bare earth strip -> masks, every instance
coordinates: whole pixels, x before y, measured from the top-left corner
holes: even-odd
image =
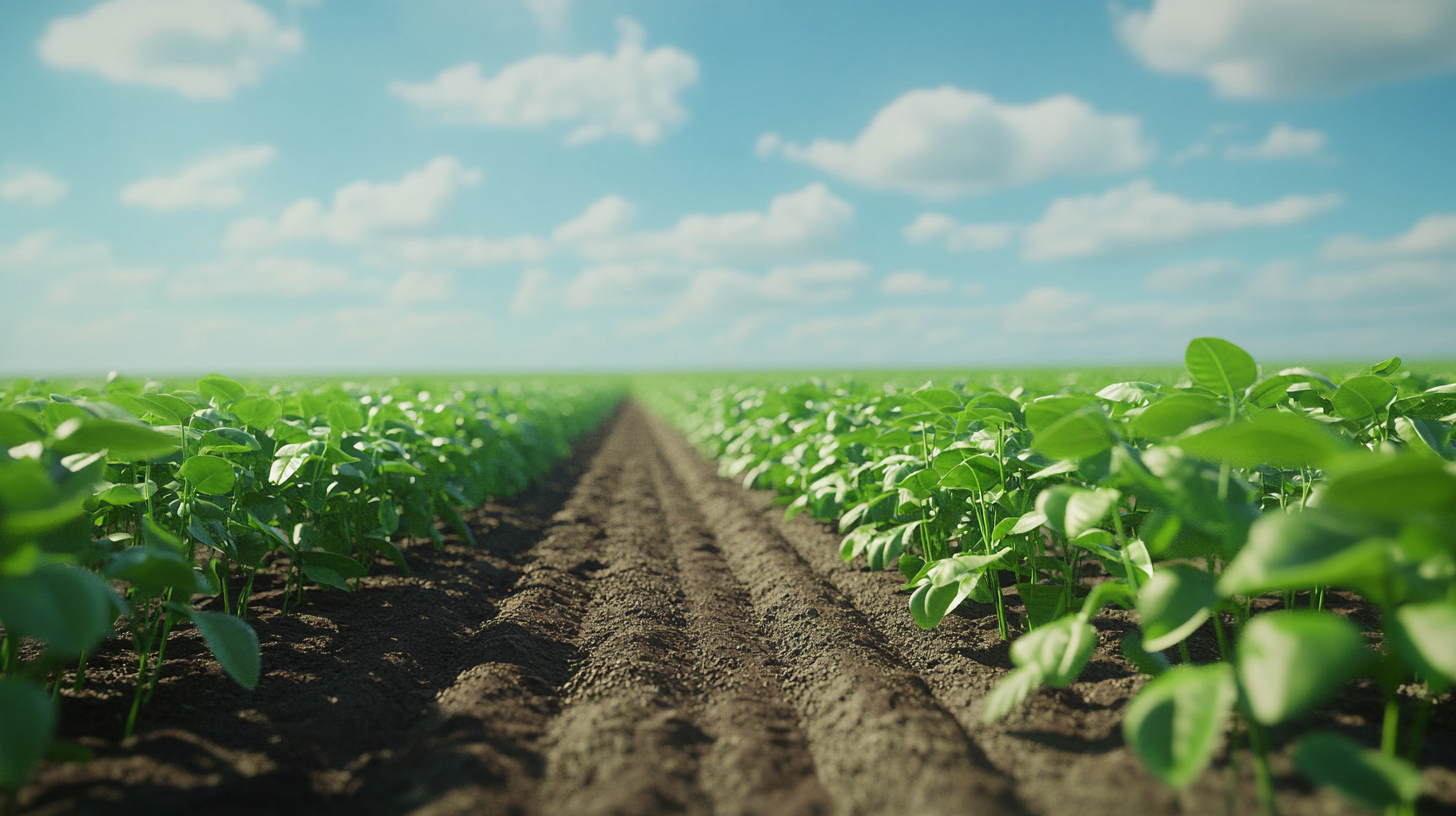
[[[1104,616],[1105,639],[1083,679],[1064,690],[1040,692],[1003,724],[982,725],[979,701],[1010,665],[989,608],[969,606],[927,633],[913,626],[895,576],[840,563],[834,531],[801,517],[788,523],[770,497],[723,481],[680,436],[630,402],[540,489],[471,514],[478,548],[450,539],[442,552],[417,542],[405,547],[413,575],[380,569],[353,595],[311,590],[303,612],[282,618],[275,607],[282,573],[267,576],[254,620],[264,644],[265,680],[251,696],[232,687],[204,657],[194,633],[184,632],[138,737],[119,745],[117,723],[129,700],[125,644],[95,657],[89,689],[66,700],[63,733],[99,754],[90,766],[47,764],[20,797],[21,813],[289,813],[592,816],[599,814],[1046,814],[1213,813],[1222,810],[1222,773],[1210,773],[1182,802],[1145,775],[1122,743],[1117,721],[1141,681],[1116,654],[1126,616]],[[1341,800],[1311,790],[1285,772],[1280,793],[1285,814],[1346,813]],[[1444,760],[1429,778],[1446,802],[1451,777]],[[1439,710],[1431,733],[1449,733]]]

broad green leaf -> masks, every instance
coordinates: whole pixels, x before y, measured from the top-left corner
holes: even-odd
[[[1188,565],[1167,565],[1158,569],[1138,591],[1137,604],[1143,635],[1142,647],[1151,652],[1158,652],[1176,645],[1199,628],[1210,617],[1215,600],[1214,579],[1208,573]]]
[[[309,550],[302,553],[303,565],[310,567],[325,567],[333,570],[346,578],[359,578],[367,574],[367,568],[361,563],[348,556],[324,550]]]
[[[1150,680],[1128,705],[1123,720],[1123,732],[1127,744],[1149,770],[1166,784],[1180,790],[1197,780],[1207,767],[1222,741],[1237,692],[1232,670],[1225,662],[1199,666],[1180,664]]]
[[[0,752],[0,790],[15,791],[25,784],[51,740],[57,718],[55,707],[48,695],[39,687],[17,679],[3,678],[0,682]]]
[[[1394,419],[1393,424],[1397,434],[1410,450],[1424,454],[1432,454],[1445,458],[1450,458],[1450,446],[1445,440],[1449,435],[1449,426],[1430,420],[1401,416]]]
[[[1002,474],[994,459],[984,455],[978,455],[967,459],[949,470],[939,481],[940,486],[983,492],[999,488],[1002,483]]]
[[[192,404],[178,397],[167,394],[151,394],[132,398],[142,404],[154,414],[177,424],[185,424],[196,410]]]
[[[1073,614],[1024,635],[1011,644],[1011,657],[1018,666],[1036,665],[1040,668],[1045,683],[1056,688],[1063,687],[1075,680],[1089,660],[1097,642],[1096,632],[1091,625]]]
[[[1338,586],[1363,590],[1369,585],[1382,583],[1385,575],[1388,543],[1372,537],[1371,527],[1312,508],[1301,512],[1286,513],[1271,512],[1252,524],[1246,545],[1224,570],[1217,584],[1218,594],[1223,597],[1238,595],[1256,596],[1265,592],[1309,589],[1318,586]]]
[[[1360,670],[1369,653],[1363,635],[1355,624],[1330,613],[1299,610],[1271,612],[1255,616],[1245,627],[1237,646],[1239,679],[1253,717],[1266,725],[1276,724],[1301,714],[1319,704]]]
[[[1066,587],[1044,585],[1029,583],[1017,583],[1016,588],[1024,606],[1027,617],[1033,628],[1038,628],[1050,623],[1066,613]]]
[[[1144,382],[1122,382],[1109,385],[1098,391],[1096,396],[1111,401],[1138,404],[1145,402],[1158,392],[1159,388],[1156,384]]]
[[[245,387],[225,376],[214,374],[202,378],[198,382],[197,392],[205,399],[216,400],[218,405],[225,406],[243,397],[246,393]]]
[[[280,404],[275,400],[269,397],[259,396],[245,396],[233,403],[228,410],[241,422],[250,427],[264,431],[282,416],[282,409]]]
[[[1441,459],[1423,456],[1365,457],[1350,460],[1348,466],[1337,467],[1321,494],[1321,506],[1354,512],[1393,521],[1401,521],[1415,514],[1431,512],[1456,515],[1456,476]]]
[[[1185,365],[1195,384],[1220,394],[1234,396],[1243,394],[1258,378],[1258,369],[1255,361],[1246,351],[1229,341],[1212,337],[1201,337],[1190,341],[1185,354]]]
[[[226,672],[243,687],[252,690],[256,688],[261,672],[261,655],[258,639],[252,628],[244,621],[232,615],[216,612],[192,611],[190,617],[203,636],[211,652]]]
[[[1024,700],[1042,684],[1042,675],[1040,667],[1034,664],[1017,668],[1004,677],[984,699],[982,717],[983,722],[990,723],[1001,719]]]
[[[200,451],[204,453],[242,453],[260,451],[262,446],[253,435],[243,430],[226,427],[221,427],[205,433],[199,443]]]
[[[1402,362],[1401,357],[1391,357],[1379,363],[1372,365],[1369,370],[1372,375],[1387,376],[1394,374],[1400,369]]]
[[[1403,605],[1396,610],[1395,617],[1398,624],[1392,634],[1402,653],[1411,664],[1435,686],[1440,685],[1450,686],[1456,679],[1456,604],[1447,600],[1427,603]]]
[[[1363,807],[1376,811],[1417,800],[1422,792],[1424,783],[1420,771],[1401,758],[1384,755],[1378,751],[1366,749],[1353,740],[1341,734],[1325,731],[1318,731],[1303,736],[1294,747],[1294,762],[1302,773],[1317,784],[1334,788]]]
[[[25,576],[0,576],[0,621],[7,631],[44,640],[58,655],[70,657],[92,649],[111,631],[115,594],[99,575],[79,568],[59,565],[45,565]]]
[[[139,461],[171,453],[179,447],[179,438],[164,434],[142,424],[114,420],[94,419],[70,419],[57,428],[55,449],[62,454],[107,450],[110,458],[117,461]]]
[[[235,482],[235,475],[232,464],[226,459],[208,455],[197,455],[185,460],[178,473],[199,492],[214,495],[225,495],[233,489]]]
[[[0,448],[9,448],[18,446],[28,442],[40,440],[45,437],[45,432],[38,423],[29,416],[18,411],[0,409]]]
[[[333,402],[328,405],[326,413],[329,426],[338,433],[345,433],[355,431],[363,427],[364,419],[358,408],[354,404],[347,402]]]
[[[1174,394],[1165,397],[1147,407],[1132,423],[1133,432],[1144,439],[1159,440],[1166,439],[1181,433],[1189,428],[1227,415],[1227,410],[1221,407],[1213,400],[1199,394]]]
[[[1245,396],[1245,401],[1249,404],[1262,408],[1270,407],[1290,396],[1289,388],[1295,385],[1312,386],[1317,390],[1327,393],[1333,389],[1323,377],[1312,372],[1289,370],[1285,370],[1276,375],[1261,380],[1249,388]]]
[[[107,578],[129,582],[150,594],[170,588],[182,593],[183,598],[195,594],[208,594],[210,587],[201,574],[185,561],[180,553],[145,546],[127,548],[110,559],[105,574]]]
[[[114,506],[124,506],[146,501],[150,486],[144,486],[123,485],[113,485],[96,495],[98,500]]]
[[[909,601],[909,607],[912,617],[918,626],[923,629],[932,629],[953,609],[971,593],[981,574],[967,576],[966,581],[958,581],[938,586],[932,583],[925,583],[916,588]]]
[[[1120,643],[1120,650],[1124,658],[1140,672],[1155,677],[1168,671],[1172,666],[1162,652],[1150,652],[1143,645],[1142,632],[1135,630],[1130,630],[1125,634]]]
[[[1115,507],[1120,495],[1117,491],[1105,488],[1093,490],[1065,485],[1060,485],[1038,494],[1037,512],[1045,517],[1045,523],[1055,531],[1069,538],[1075,538],[1099,525]]]
[[[1385,410],[1397,394],[1396,387],[1380,377],[1372,375],[1361,375],[1350,379],[1341,384],[1333,396],[1332,402],[1339,416],[1356,421],[1370,418]]]
[[[1295,468],[1308,465],[1319,467],[1352,447],[1343,439],[1315,421],[1299,415],[1265,411],[1248,420],[1207,429],[1193,435],[1180,438],[1175,442],[1186,454],[1202,459],[1247,468],[1265,465],[1287,468]]]
[[[923,388],[911,393],[911,396],[923,403],[932,410],[944,413],[955,413],[960,411],[962,407],[962,397],[953,391],[941,388]]]
[[[1100,404],[1085,398],[1060,396],[1041,399],[1031,403],[1025,408],[1028,427],[1033,431],[1033,448],[1054,459],[1082,459],[1106,451],[1116,443],[1116,435]]]

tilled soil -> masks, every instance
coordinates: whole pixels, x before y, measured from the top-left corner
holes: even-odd
[[[1042,690],[1001,724],[981,724],[980,700],[1011,665],[990,607],[970,603],[929,633],[914,627],[896,576],[841,563],[833,530],[801,517],[787,523],[771,496],[726,483],[675,433],[631,402],[539,488],[469,516],[479,545],[406,546],[411,575],[380,568],[353,594],[311,589],[302,609],[280,615],[281,571],[261,577],[252,620],[263,644],[265,677],[253,694],[238,689],[210,662],[195,631],[175,634],[162,681],[135,737],[118,742],[130,698],[130,656],[118,642],[92,659],[86,692],[65,699],[62,735],[96,751],[89,765],[45,764],[19,800],[24,813],[624,814],[1159,814],[1224,812],[1228,766],[1222,762],[1179,797],[1144,773],[1121,739],[1120,713],[1143,680],[1117,654],[1121,634],[1134,624],[1121,612],[1099,617],[1103,643],[1080,681],[1060,690]],[[1425,812],[1456,812],[1456,725],[1444,704],[1436,707],[1427,738]],[[1281,750],[1275,761],[1281,810],[1287,815],[1352,812],[1338,796],[1309,789]],[[1377,695],[1357,686],[1317,719],[1374,743],[1381,710]],[[1248,760],[1243,761],[1231,813],[1256,812]]]

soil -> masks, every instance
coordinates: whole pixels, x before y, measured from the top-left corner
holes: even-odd
[[[1102,643],[1082,679],[1061,690],[1042,689],[1000,724],[981,723],[981,699],[1011,665],[990,605],[966,604],[929,633],[914,627],[896,576],[839,561],[835,531],[802,516],[786,523],[772,496],[726,482],[676,433],[630,402],[542,484],[514,499],[485,505],[467,516],[478,543],[468,547],[441,526],[447,545],[405,542],[410,574],[380,566],[353,593],[309,588],[304,605],[281,615],[282,571],[261,575],[250,616],[262,644],[265,675],[254,693],[240,689],[210,660],[197,632],[181,626],[169,644],[165,673],[134,737],[118,740],[131,699],[131,655],[119,639],[91,659],[85,692],[65,695],[61,736],[95,751],[89,764],[45,763],[18,799],[20,813],[51,814],[610,814],[1211,814],[1224,812],[1227,780],[1238,776],[1231,813],[1256,813],[1249,762],[1231,772],[1224,756],[1191,790],[1176,796],[1146,774],[1122,742],[1121,711],[1144,680],[1119,655],[1118,640],[1134,623],[1122,612],[1099,615]],[[1456,812],[1456,718],[1445,703],[1434,708],[1425,747],[1426,813]],[[1293,769],[1286,745],[1297,731],[1273,732],[1280,811],[1290,815],[1356,812],[1335,794],[1311,789]],[[1380,695],[1358,684],[1312,720],[1376,744],[1381,713]],[[1191,641],[1195,658],[1213,648],[1205,633]]]

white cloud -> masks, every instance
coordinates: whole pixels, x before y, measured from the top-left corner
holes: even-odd
[[[454,294],[454,273],[449,271],[433,272],[412,269],[407,271],[388,288],[385,295],[386,302],[394,305],[448,301]]]
[[[1233,98],[1262,99],[1335,94],[1417,75],[1456,70],[1456,5],[1447,0],[1155,0],[1151,10],[1124,11],[1114,8],[1115,25],[1122,40],[1150,69],[1166,73],[1201,76],[1211,81],[1220,95]]]
[[[910,243],[919,244],[941,242],[947,250],[954,252],[975,251],[991,251],[1006,247],[1015,235],[1016,225],[1008,223],[962,224],[950,216],[940,213],[927,212],[920,215],[902,230],[902,234]]]
[[[1062,176],[1087,177],[1135,170],[1151,159],[1156,149],[1142,138],[1140,121],[1132,116],[1099,113],[1081,99],[1068,95],[1053,96],[1027,105],[1004,104],[983,93],[947,87],[910,90],[879,111],[852,143],[817,138],[805,147],[789,141],[781,149],[782,155],[871,188],[906,192],[937,199],[948,199]]]
[[[157,267],[108,267],[67,276],[56,281],[51,287],[47,295],[47,303],[65,305],[83,303],[103,303],[111,305],[119,303],[140,301],[150,297],[150,288],[162,278],[163,270]]]
[[[12,174],[7,178],[0,182],[0,199],[24,203],[42,207],[49,207],[59,202],[66,194],[69,188],[65,182],[43,171],[35,169],[27,169]]]
[[[169,297],[180,300],[200,300],[239,296],[302,298],[317,294],[343,292],[351,286],[351,276],[345,268],[296,257],[265,256],[253,258],[233,257],[193,266],[172,279],[168,288]]]
[[[1423,217],[1405,233],[1384,241],[1371,241],[1352,235],[1339,236],[1328,241],[1322,250],[1326,258],[1341,259],[1424,256],[1456,253],[1456,213],[1436,213]]]
[[[795,192],[775,196],[765,211],[732,212],[714,215],[692,214],[682,217],[672,229],[657,231],[632,231],[636,209],[621,196],[610,195],[590,205],[582,215],[562,224],[552,233],[555,239],[598,261],[653,257],[699,263],[776,263],[806,256],[834,244],[853,220],[853,206],[830,192],[823,184],[815,183]]]
[[[693,321],[723,314],[746,303],[766,303],[812,305],[844,299],[852,294],[857,284],[868,277],[869,268],[861,262],[852,260],[828,260],[793,266],[778,266],[761,276],[727,268],[707,268],[696,273],[687,287],[675,297],[665,313],[657,318],[628,324],[631,332],[655,332],[679,327]]]
[[[548,270],[533,267],[525,272],[510,305],[510,312],[517,315],[531,315],[554,303],[555,285],[554,278]]]
[[[766,158],[775,154],[782,147],[783,141],[781,134],[773,132],[768,132],[759,136],[755,143],[755,154],[761,158]]]
[[[537,55],[505,67],[495,77],[483,77],[478,63],[467,63],[446,69],[427,83],[390,82],[388,91],[423,111],[437,115],[445,121],[504,127],[539,127],[557,123],[576,123],[564,141],[569,145],[579,145],[611,135],[627,137],[643,145],[659,142],[667,129],[684,123],[689,113],[678,101],[678,94],[698,80],[698,63],[689,53],[664,45],[647,52],[644,47],[644,29],[636,22],[623,18],[617,20],[620,34],[616,54],[593,52],[575,58],[551,54]]]
[[[1211,151],[1211,147],[1207,142],[1199,141],[1191,144],[1187,147],[1172,154],[1168,158],[1168,163],[1172,165],[1180,165],[1207,156]]]
[[[304,38],[297,28],[282,28],[266,10],[249,0],[107,0],[78,15],[53,20],[37,47],[42,60],[53,67],[95,73],[112,82],[165,88],[195,99],[229,99],[239,87],[255,83],[264,69],[286,56],[303,50]]]
[[[444,237],[408,239],[390,243],[389,249],[392,254],[405,262],[421,266],[454,269],[539,261],[549,255],[550,245],[544,239],[530,235],[521,235],[508,238],[495,240],[477,237],[448,236]]]
[[[1303,221],[1341,205],[1343,198],[1334,193],[1317,196],[1289,196],[1264,204],[1246,207],[1227,201],[1193,201],[1155,190],[1151,182],[1143,179],[1101,194],[1061,198],[1053,202],[1040,220],[1026,228],[1023,235],[1023,255],[1028,261],[1039,262],[1131,255],[1150,250],[1181,245],[1205,237],[1248,228],[1285,226]]]
[[[244,193],[236,178],[245,172],[267,166],[276,156],[276,150],[270,145],[262,145],[234,149],[207,157],[188,166],[177,176],[144,178],[124,188],[118,196],[123,203],[156,210],[169,210],[193,207],[229,207],[242,202]]]
[[[378,231],[427,226],[434,221],[459,190],[479,182],[481,175],[478,170],[466,168],[454,157],[442,156],[395,182],[356,181],[341,188],[334,195],[332,209],[327,209],[315,198],[306,198],[289,205],[275,222],[266,218],[240,219],[230,225],[225,241],[227,248],[245,250],[265,248],[284,241],[323,239],[345,245],[362,243]]]
[[[903,270],[890,273],[882,283],[881,291],[889,295],[904,295],[908,296],[938,294],[948,292],[954,288],[954,283],[947,279],[932,278],[921,270]]]
[[[570,6],[570,0],[524,0],[526,7],[537,19],[542,26],[549,31],[559,31],[565,22]]]
[[[59,234],[53,231],[42,231],[23,236],[11,246],[0,245],[0,272],[52,270],[60,268],[108,263],[113,255],[107,243],[96,241],[81,243],[64,243]]]
[[[1229,272],[1240,267],[1236,261],[1220,258],[1210,258],[1201,261],[1166,265],[1153,270],[1144,279],[1144,286],[1152,291],[1178,292],[1197,288],[1213,282],[1223,277]]]
[[[1283,122],[1276,124],[1263,141],[1257,144],[1241,145],[1230,145],[1224,149],[1225,157],[1232,160],[1275,160],[1307,157],[1319,154],[1326,142],[1326,134],[1317,130],[1299,130]]]

